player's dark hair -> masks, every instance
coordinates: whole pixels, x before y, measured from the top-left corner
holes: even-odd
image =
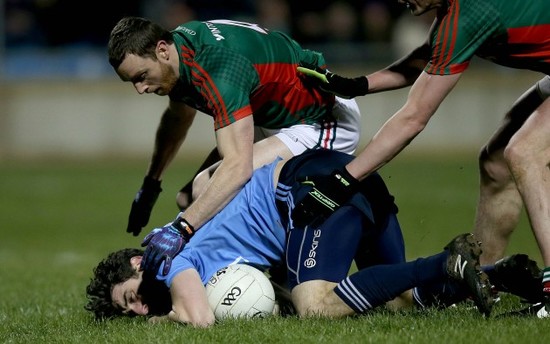
[[[109,62],[115,70],[120,66],[127,54],[132,54],[142,57],[149,57],[156,60],[155,50],[158,41],[163,40],[173,44],[173,39],[171,33],[167,30],[147,19],[139,17],[124,17],[114,27],[111,32],[108,44],[108,50]]]
[[[88,300],[85,309],[94,313],[95,317],[99,320],[118,316],[122,315],[122,311],[113,305],[111,294],[114,285],[124,282],[129,279],[137,276],[137,273],[131,265],[130,258],[143,255],[143,251],[139,249],[124,249],[110,254],[94,268],[94,275],[86,289],[87,298]]]
[[[144,255],[142,249],[127,248],[111,253],[94,268],[94,275],[86,289],[87,297],[88,301],[84,308],[93,313],[98,321],[124,315],[129,316],[133,313],[123,314],[121,310],[113,305],[111,294],[114,285],[124,282],[138,274],[132,266],[130,262],[132,257]],[[171,309],[171,300],[168,288],[160,281],[156,280],[154,275],[144,272],[142,281],[138,289],[138,293],[142,298],[142,302],[149,307],[148,315],[163,315],[168,313]]]

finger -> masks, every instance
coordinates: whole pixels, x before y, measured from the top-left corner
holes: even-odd
[[[128,233],[134,233],[135,231],[133,226],[129,224],[128,225],[126,231]]]
[[[297,71],[308,76],[313,77],[319,79],[324,83],[326,83],[328,84],[329,82],[326,77],[326,75],[319,72],[315,70],[302,67],[297,67]]]
[[[148,257],[150,256],[151,252],[151,250],[149,246],[144,252],[140,265],[140,270],[142,270],[142,271],[146,269]]]
[[[141,247],[143,247],[147,246],[150,242],[153,236],[152,233],[149,233],[144,239],[141,244]]]
[[[169,256],[165,256],[164,263],[164,267],[162,273],[163,276],[165,276],[169,273],[171,266],[172,260]]]

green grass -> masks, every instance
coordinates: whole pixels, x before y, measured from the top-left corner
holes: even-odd
[[[0,216],[2,223],[0,243],[0,343],[114,343],[177,342],[200,343],[210,342],[231,343],[332,343],[336,342],[357,343],[430,343],[446,341],[452,343],[527,343],[542,342],[545,333],[550,333],[550,322],[536,319],[502,318],[483,319],[473,310],[465,306],[439,311],[410,312],[396,314],[381,310],[370,315],[340,320],[280,318],[246,321],[226,321],[210,329],[198,330],[175,324],[149,325],[141,319],[123,319],[97,324],[83,308],[85,301],[84,290],[91,276],[92,269],[108,252],[122,248],[139,246],[142,236],[134,237],[124,232],[130,203],[141,182],[146,161],[126,161],[118,163],[111,160],[70,162],[44,159],[38,162],[3,161],[0,167]],[[383,173],[400,206],[399,215],[405,236],[408,258],[429,255],[439,251],[454,235],[471,230],[477,195],[477,172],[474,154],[457,154],[450,157],[404,155],[383,169]],[[177,213],[174,198],[176,192],[198,164],[186,165],[180,162],[170,168],[163,184],[163,189],[149,225],[161,225],[171,220]],[[527,223],[524,218],[513,238],[509,252],[525,252],[540,262],[540,256]],[[495,315],[521,306],[515,297],[505,297],[494,309]]]

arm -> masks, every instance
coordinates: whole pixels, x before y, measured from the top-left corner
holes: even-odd
[[[127,232],[137,235],[141,232],[142,228],[147,225],[154,205],[161,191],[161,176],[167,166],[173,158],[185,138],[187,132],[193,121],[196,111],[184,104],[170,101],[169,105],[162,116],[157,132],[154,151],[152,159],[142,185],[140,189],[133,200],[127,226]]]
[[[406,56],[385,68],[369,75],[352,78],[343,77],[320,67],[309,65],[301,65],[297,68],[298,72],[305,74],[315,81],[317,85],[320,89],[343,98],[352,98],[365,95],[369,93],[374,93],[403,88],[412,84],[420,74],[428,63],[431,53],[429,45],[426,43]]]
[[[191,325],[195,327],[207,327],[214,324],[215,318],[208,302],[205,288],[196,269],[188,269],[181,272],[173,279],[170,291],[172,302],[172,311],[168,314],[168,318],[173,321]]]
[[[300,227],[310,224],[316,224],[325,219],[344,203],[348,201],[359,188],[359,180],[366,178],[369,174],[381,167],[389,161],[410,143],[424,128],[441,103],[460,78],[460,74],[445,76],[430,75],[423,72],[412,87],[406,104],[386,122],[363,151],[343,169],[333,171],[331,175],[315,175],[307,176],[301,183],[311,185],[311,191],[301,200],[297,203],[292,213],[293,224]]]
[[[147,173],[147,175],[156,180],[160,180],[163,173],[173,159],[184,140],[196,114],[196,110],[182,103],[170,101],[168,106],[162,116],[156,133],[155,144],[153,155]]]
[[[417,48],[408,55],[393,63],[389,66],[379,71],[373,73],[367,76],[369,86],[368,93],[374,93],[401,88],[412,85],[421,73],[429,60],[431,53],[428,43],[427,43]]]
[[[220,165],[215,171],[206,188],[187,210],[182,215],[196,230],[220,211],[239,191],[252,176],[253,166],[253,157],[252,153],[253,147],[254,125],[252,116],[248,116],[216,131],[217,145],[222,159]]]
[[[384,165],[394,157],[402,150],[421,132],[444,99],[457,83],[462,74],[447,75],[443,76],[427,74],[423,72],[412,87],[405,105],[389,119],[375,135],[363,151],[352,161],[346,167],[349,173],[357,179],[363,179],[371,173]]]

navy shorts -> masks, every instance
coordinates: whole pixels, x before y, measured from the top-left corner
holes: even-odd
[[[376,172],[361,182],[361,190],[347,203],[340,208],[318,227],[293,228],[290,216],[294,205],[310,191],[311,186],[301,184],[299,180],[308,175],[330,174],[334,169],[340,169],[355,157],[340,152],[325,150],[311,150],[293,158],[286,163],[281,172],[277,189],[277,204],[283,224],[287,230],[287,244],[286,263],[288,271],[288,285],[290,289],[301,283],[311,280],[323,280],[337,283],[347,276],[354,260],[359,269],[376,264],[392,264],[406,261],[402,232],[396,216],[397,210],[393,199],[381,177]]]

